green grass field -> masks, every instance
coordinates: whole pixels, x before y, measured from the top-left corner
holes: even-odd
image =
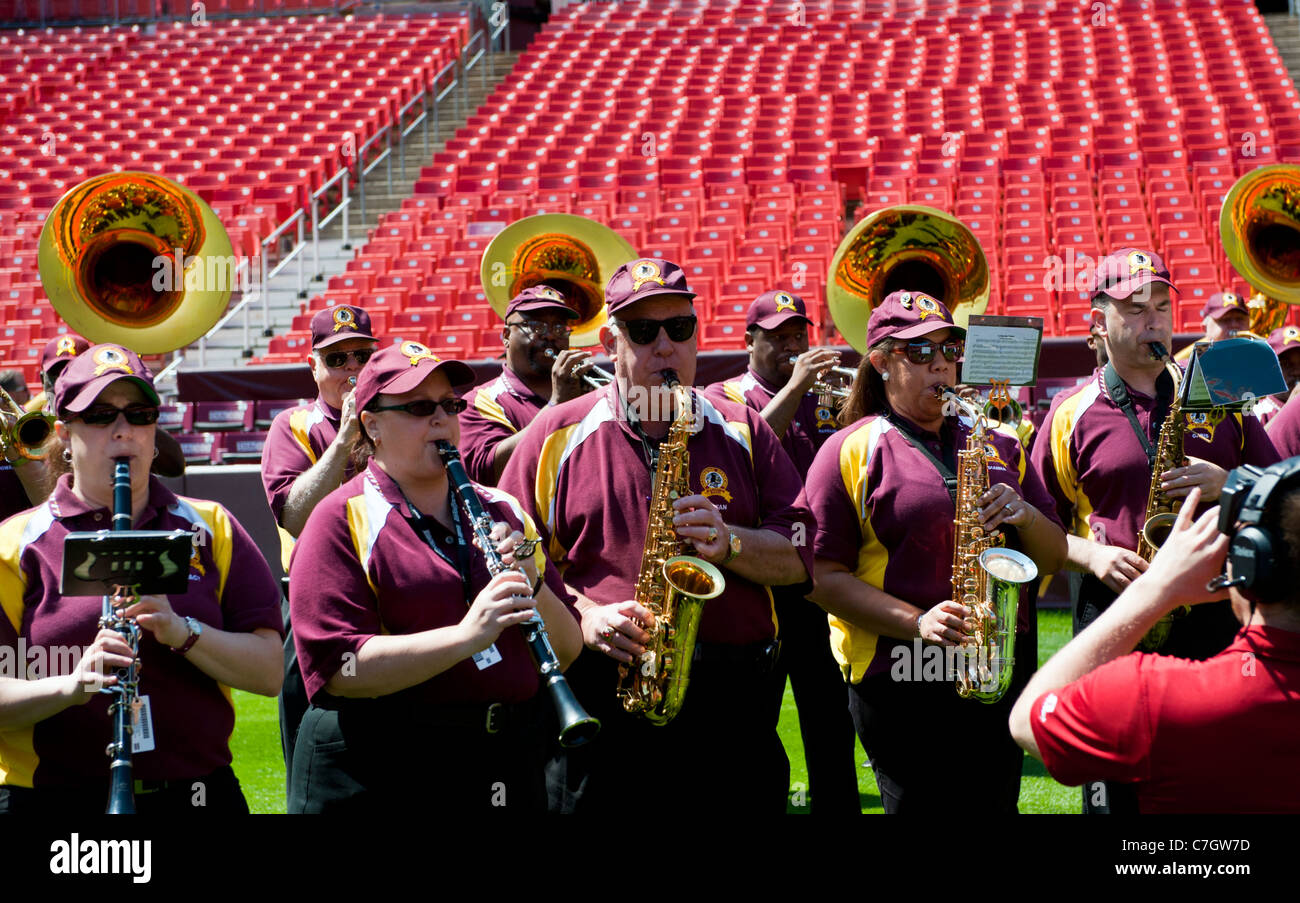
[[[284,769],[281,751],[276,700],[234,691],[237,719],[231,746],[235,768],[252,811],[256,813],[285,813]],[[1079,789],[1061,785],[1048,776],[1040,763],[1026,756],[1023,768],[1019,808],[1022,813],[1077,813],[1081,810]],[[793,697],[787,685],[778,730],[790,759],[792,788],[806,787],[807,778]],[[1038,611],[1040,665],[1065,643],[1070,633],[1069,611]],[[863,812],[883,813],[872,771],[866,766],[859,768],[858,783]],[[860,745],[857,749],[859,764],[866,763]],[[789,812],[800,813],[808,810],[791,806]]]

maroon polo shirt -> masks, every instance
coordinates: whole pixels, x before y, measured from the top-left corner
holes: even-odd
[[[497,378],[475,388],[465,397],[469,407],[459,415],[460,445],[463,462],[471,479],[487,485],[495,484],[494,460],[497,446],[503,440],[525,428],[549,402],[535,393],[507,366]]]
[[[1300,455],[1300,399],[1300,395],[1289,400],[1282,409],[1268,424],[1268,433],[1282,459]]]
[[[485,557],[477,547],[469,546],[471,596],[467,599],[459,569],[455,533],[434,522],[428,524],[435,541],[446,557],[435,552],[410,523],[411,512],[397,484],[372,460],[367,469],[327,496],[313,511],[295,547],[290,568],[290,608],[297,652],[309,698],[317,702],[328,680],[358,654],[365,642],[379,634],[410,634],[459,624],[476,596],[490,580]],[[417,705],[527,701],[538,691],[539,678],[520,629],[507,629],[495,642],[503,660],[481,671],[469,658],[416,686],[393,695]],[[506,522],[529,538],[537,538],[536,529],[515,500],[500,490],[476,486],[482,505],[493,520]],[[546,568],[548,584],[563,591],[562,584],[539,544],[536,553],[539,568]],[[471,527],[458,507],[457,514],[466,542],[473,538]]]
[[[837,412],[834,408],[820,404],[814,394],[805,394],[800,401],[793,418],[780,440],[801,478],[805,477],[819,448],[837,431]],[[745,405],[761,413],[783,387],[767,382],[751,368],[740,376],[711,385],[703,391],[712,400],[720,400]]]
[[[1042,694],[1035,700],[1029,717],[1044,765],[1055,779],[1070,786],[1096,780],[1135,783],[1141,813],[1300,813],[1300,730],[1300,633],[1257,625],[1240,631],[1231,645],[1215,657],[1201,662],[1137,652],[1107,663],[1062,688]]]
[[[546,410],[516,449],[502,477],[501,486],[518,497],[533,516],[567,585],[597,602],[607,604],[633,599],[646,537],[653,475],[644,443],[621,414],[616,387],[610,386]],[[705,494],[719,508],[726,524],[772,531],[793,541],[811,575],[811,548],[794,537],[807,533],[807,512],[796,503],[801,481],[773,432],[755,411],[735,403],[713,402],[693,391],[699,430],[688,439],[690,492]],[[705,603],[698,636],[701,642],[743,645],[768,640],[777,633],[770,589],[723,568],[727,586],[722,596]]]
[[[1146,454],[1124,411],[1115,404],[1105,389],[1102,369],[1094,378],[1058,401],[1032,449],[1032,467],[1054,499],[1056,512],[1070,534],[1136,552],[1138,535],[1143,525],[1151,479]],[[1228,470],[1246,463],[1264,467],[1281,459],[1258,418],[1222,407],[1208,413],[1185,412],[1184,451],[1187,456],[1202,458]],[[1156,398],[1128,389],[1138,422],[1156,448],[1159,430],[1151,424]]]
[[[864,582],[925,610],[953,595],[952,582],[955,506],[935,465],[904,436],[894,422],[884,416],[869,416],[838,432],[821,448],[809,473],[802,498],[818,524],[813,545],[815,556],[842,564]],[[856,684],[865,676],[889,671],[893,646],[910,647],[911,641],[881,636],[831,615],[831,646],[846,679]],[[1006,483],[1045,516],[1055,521],[1052,500],[1027,465],[1018,439],[990,429],[985,446],[989,484]],[[941,435],[910,425],[931,454],[943,462],[945,448],[966,449],[970,428],[956,417],[946,419]],[[1018,631],[1028,631],[1031,612],[1023,605],[1018,612]]]
[[[341,418],[341,411],[330,406],[319,397],[311,403],[282,411],[274,418],[269,429],[263,453],[261,471],[268,502],[277,523],[281,523],[283,509],[295,480],[315,464],[336,438]]]
[[[9,656],[8,666],[25,650],[30,677],[70,673],[79,656],[51,654],[56,647],[84,649],[94,641],[103,602],[99,596],[61,596],[58,591],[65,535],[70,532],[109,529],[111,511],[90,508],[71,491],[71,475],[64,475],[48,501],[5,522],[0,529],[0,598],[5,616],[0,618],[0,656]],[[227,510],[215,502],[178,497],[151,475],[148,503],[135,529],[194,531],[199,538],[189,566],[189,592],[168,597],[174,611],[224,631],[248,632],[264,627],[282,633],[279,588],[257,546]],[[189,659],[158,643],[149,631],[141,631],[139,693],[150,697],[157,749],[135,754],[133,768],[136,779],[165,780],[203,776],[232,762],[228,742],[235,720],[227,689],[195,667]],[[108,694],[98,694],[28,728],[0,732],[0,765],[10,773],[5,782],[18,786],[64,786],[106,779],[110,768],[103,750],[111,737]],[[44,675],[30,669],[44,666]]]

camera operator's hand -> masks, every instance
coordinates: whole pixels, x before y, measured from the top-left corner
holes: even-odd
[[[1162,599],[1168,603],[1166,610],[1181,604],[1192,604],[1224,598],[1224,590],[1209,591],[1205,584],[1222,573],[1230,539],[1218,530],[1218,508],[1211,508],[1193,522],[1193,514],[1200,500],[1200,489],[1195,487],[1186,498],[1170,535],[1138,582],[1161,588]]]

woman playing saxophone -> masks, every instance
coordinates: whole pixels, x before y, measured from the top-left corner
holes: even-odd
[[[986,705],[959,697],[948,669],[949,651],[972,641],[972,610],[953,598],[955,523],[967,534],[1002,533],[1045,573],[1054,573],[1065,555],[1065,537],[1059,524],[1045,512],[1049,502],[1039,482],[1025,475],[1021,450],[1015,438],[991,430],[973,449],[983,452],[988,488],[958,509],[958,452],[966,450],[972,429],[940,394],[956,382],[964,335],[943,303],[922,293],[894,292],[870,316],[865,355],[843,416],[847,424],[821,448],[809,473],[804,495],[818,523],[814,544],[816,588],[810,597],[830,613],[832,649],[849,686],[849,710],[874,767],[886,812],[951,811],[954,790],[948,778],[955,764],[981,778],[960,788],[962,802],[982,812],[1015,812],[1022,758],[1007,729],[1008,711],[1035,658],[1032,599],[1020,604],[1016,658],[1029,666],[1016,669],[1010,690],[999,703]]]

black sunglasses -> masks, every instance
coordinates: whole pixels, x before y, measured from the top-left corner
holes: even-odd
[[[350,355],[359,365],[364,366],[376,351],[369,349],[358,349],[360,350],[328,352],[322,355],[323,359],[327,366],[333,369],[339,369],[346,365],[347,360]]]
[[[669,339],[674,342],[685,342],[694,335],[698,319],[693,315],[669,318],[665,320],[643,319],[618,320],[619,327],[624,330],[630,341],[638,345],[648,345],[657,338],[661,327],[666,331]]]
[[[380,406],[369,407],[368,410],[377,412],[386,411],[401,411],[411,416],[419,418],[426,418],[432,416],[435,411],[440,408],[449,416],[454,416],[464,411],[469,404],[466,400],[452,397],[438,401],[422,399],[400,405]]]
[[[119,414],[124,415],[129,425],[142,426],[156,423],[160,414],[158,406],[140,404],[120,408],[109,405],[96,405],[74,416],[89,426],[106,426],[116,422]]]
[[[930,364],[933,360],[937,347],[948,362],[955,362],[961,357],[964,350],[964,342],[957,340],[948,340],[941,343],[936,343],[925,341],[909,342],[902,346],[891,349],[894,354],[906,355],[909,361],[914,364],[921,365]]]

